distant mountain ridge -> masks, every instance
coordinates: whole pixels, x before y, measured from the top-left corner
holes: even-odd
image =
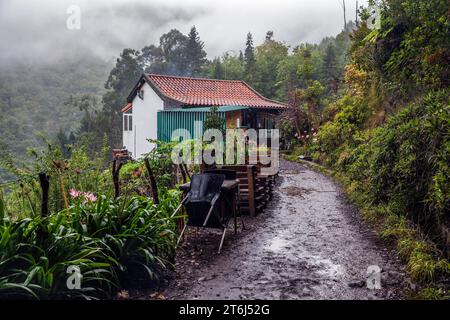
[[[107,62],[92,56],[86,57],[74,59],[69,58],[47,65],[40,65],[24,63],[7,65],[0,65],[0,110],[3,114],[0,118],[0,141],[6,144],[10,151],[21,158],[25,156],[28,147],[38,145],[39,141],[36,137],[36,132],[42,132],[50,137],[54,137],[60,129],[68,133],[76,129],[83,114],[82,110],[76,110],[67,102],[83,94],[88,94],[98,97],[99,103],[104,92],[104,84],[114,62]]]

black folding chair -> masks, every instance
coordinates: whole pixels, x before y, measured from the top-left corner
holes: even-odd
[[[209,170],[204,170],[203,173],[221,174],[225,175],[225,179],[228,180],[236,180],[237,178],[237,173],[235,170],[225,169],[207,169]],[[238,212],[241,219],[243,230],[246,230],[244,222],[242,216],[241,212],[240,195],[240,188],[238,184],[237,188],[237,192],[236,203],[237,208],[233,208],[233,210],[235,210]],[[235,234],[237,233],[237,229],[236,220],[235,221]],[[231,203],[227,203],[231,208]]]
[[[187,221],[179,237],[177,244],[177,246],[184,233],[187,226],[214,228],[223,229],[223,232],[218,252],[220,253],[230,217],[228,210],[222,215],[220,207],[221,188],[222,184],[225,179],[225,175],[215,174],[196,174],[191,177],[190,190],[187,195],[183,200],[181,204],[186,208],[187,216]]]

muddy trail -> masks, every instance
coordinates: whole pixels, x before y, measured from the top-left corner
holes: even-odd
[[[404,268],[395,255],[376,241],[373,232],[361,222],[356,211],[346,200],[341,190],[331,179],[300,164],[282,161],[280,175],[274,198],[264,212],[254,218],[245,216],[246,231],[239,226],[237,236],[232,230],[227,234],[221,255],[216,253],[220,238],[219,231],[189,229],[185,242],[178,250],[175,271],[157,296],[169,299],[400,299],[407,284]],[[373,265],[379,266],[381,270],[381,290],[368,289],[366,285],[367,268]],[[156,295],[140,292],[136,298],[152,298]]]

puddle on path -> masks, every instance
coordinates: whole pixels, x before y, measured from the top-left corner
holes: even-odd
[[[276,253],[281,251],[286,247],[289,245],[289,241],[279,237],[275,237],[270,241],[269,245],[266,246],[265,249]]]
[[[315,262],[316,263],[321,267],[317,272],[318,273],[322,275],[327,276],[331,278],[336,278],[344,275],[345,274],[345,270],[343,266],[338,264],[333,263],[330,259],[317,258]]]

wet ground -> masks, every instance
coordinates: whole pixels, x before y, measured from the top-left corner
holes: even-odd
[[[191,229],[188,233],[185,241],[178,251],[176,269],[165,287],[157,294],[141,293],[137,298],[198,299],[400,299],[406,283],[404,268],[392,252],[375,241],[375,237],[371,230],[362,224],[355,209],[348,203],[340,189],[331,179],[300,164],[282,161],[280,177],[274,198],[264,212],[254,218],[245,216],[246,231],[239,227],[237,236],[231,229],[226,238],[221,254],[216,253],[220,240],[220,233],[216,231]],[[368,289],[366,283],[368,266],[378,266],[381,270],[381,289]]]

